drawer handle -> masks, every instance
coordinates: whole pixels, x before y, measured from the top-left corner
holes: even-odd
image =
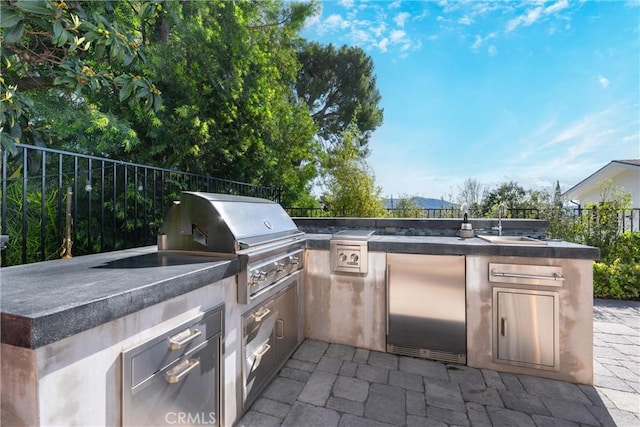
[[[550,275],[528,274],[526,273],[513,273],[496,271],[492,270],[490,275],[497,277],[520,278],[532,279],[547,280],[564,281],[565,279],[563,275],[557,273],[553,273]]]
[[[267,308],[264,308],[253,314],[253,316],[256,322],[258,322],[262,321],[265,317],[271,313],[271,310]]]
[[[501,319],[501,323],[500,327],[501,331],[501,336],[506,337],[507,335],[507,321],[504,317],[502,318]]]
[[[170,348],[172,350],[176,350],[181,348],[201,335],[203,333],[199,329],[195,329],[192,331],[189,329],[187,329],[169,338]]]
[[[187,359],[177,365],[173,368],[167,371],[166,377],[166,381],[171,384],[178,383],[192,371],[198,367],[200,363],[197,359]]]
[[[254,353],[254,354],[256,361],[260,361],[263,356],[269,351],[271,347],[270,345],[265,343],[259,350]]]

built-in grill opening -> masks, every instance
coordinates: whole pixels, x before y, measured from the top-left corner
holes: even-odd
[[[343,273],[366,274],[368,271],[368,241],[374,233],[374,230],[346,229],[333,234],[330,243],[330,255],[332,272],[337,273]]]
[[[299,230],[293,221],[279,204],[269,200],[251,197],[199,192],[182,192],[180,198],[169,210],[164,226],[163,233],[158,240],[159,251],[177,251],[200,252],[216,255],[239,257],[241,268],[238,277],[238,303],[247,304],[289,275],[303,267],[304,233]]]

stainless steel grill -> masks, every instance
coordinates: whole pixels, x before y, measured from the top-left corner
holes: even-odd
[[[178,251],[201,252],[219,256],[240,257],[241,268],[238,278],[238,302],[246,304],[293,272],[303,268],[304,235],[280,205],[270,200],[251,197],[197,192],[182,192],[180,198],[169,210],[164,226],[164,233],[158,238],[159,251]]]

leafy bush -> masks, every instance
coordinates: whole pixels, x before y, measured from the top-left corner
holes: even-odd
[[[607,257],[602,259],[601,262],[594,262],[594,296],[598,298],[625,299],[638,299],[640,296],[640,232],[627,232],[620,234],[619,238],[610,251]]]

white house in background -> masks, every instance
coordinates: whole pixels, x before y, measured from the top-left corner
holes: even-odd
[[[640,159],[632,159],[628,160],[614,160],[609,163],[580,182],[562,194],[566,200],[570,200],[578,203],[584,208],[589,203],[599,203],[602,199],[600,185],[607,180],[611,180],[614,187],[630,193],[631,197],[633,221],[632,228],[635,232],[639,229],[640,213]]]

